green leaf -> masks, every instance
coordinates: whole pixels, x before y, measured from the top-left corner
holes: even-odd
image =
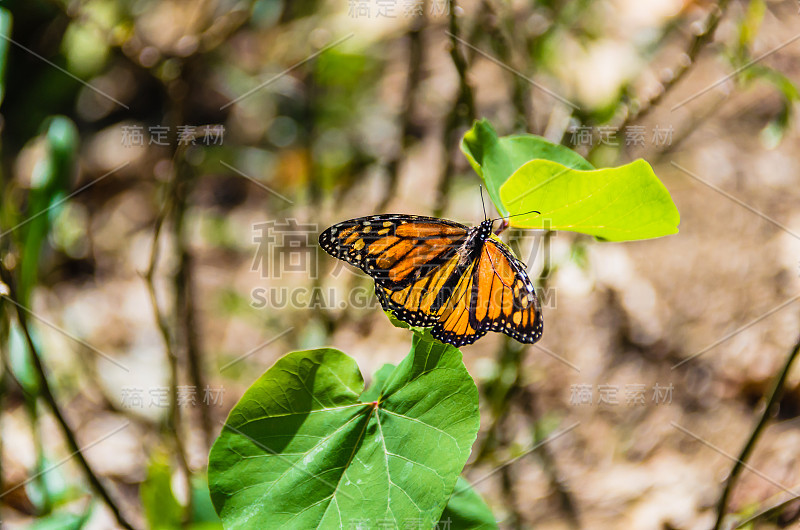
[[[338,350],[326,348],[291,353],[281,359],[247,390],[230,414],[225,427],[211,450],[209,461],[209,481],[212,500],[226,528],[339,528],[368,520],[371,527],[387,520],[402,528],[409,521],[428,528],[438,521],[471,450],[479,425],[477,388],[465,368],[459,349],[428,340],[415,333],[411,352],[387,378],[377,404],[359,401],[364,381],[354,360]]]
[[[485,119],[476,122],[464,136],[461,143],[461,149],[474,169],[482,179],[491,199],[502,216],[509,214],[500,198],[500,188],[517,169],[527,162],[536,159],[542,159],[554,161],[569,167],[586,170],[594,169],[592,165],[577,153],[563,146],[552,143],[541,137],[533,135],[521,135],[498,137],[490,123]]]
[[[384,310],[384,312],[394,327],[402,329],[407,329],[417,333],[421,333],[424,334],[426,328],[415,326],[400,320],[397,318],[392,310]],[[431,336],[429,340],[435,340]]]
[[[397,367],[389,363],[385,363],[380,369],[375,372],[371,385],[364,391],[360,397],[360,401],[365,402],[378,400],[387,380]]]
[[[222,524],[218,517],[211,501],[207,478],[204,476],[193,475],[191,483],[192,487],[192,510],[191,519],[192,523],[190,527],[194,530],[207,529],[222,529]]]
[[[746,12],[739,25],[739,43],[740,53],[745,52],[747,47],[751,44],[759,32],[761,27],[766,9],[766,3],[762,0],[751,0],[748,4]]]
[[[465,479],[459,477],[454,490],[440,519],[439,527],[463,530],[485,530],[498,528],[493,514],[482,498]]]
[[[145,517],[148,523],[148,527],[154,530],[180,528],[183,508],[174,496],[171,485],[171,469],[164,454],[157,452],[152,456],[148,466],[147,477],[140,487],[140,498],[145,513]]]
[[[38,518],[29,528],[32,530],[79,530],[87,524],[92,512],[92,506],[91,504],[84,514],[78,514],[67,512],[63,512],[53,513],[45,517]]]
[[[28,497],[34,505],[43,510],[49,511],[54,506],[64,504],[75,497],[75,492],[74,485],[67,479],[62,470],[49,459],[41,453],[36,466],[40,469],[36,475],[37,480],[33,480],[25,485],[25,490]]]
[[[106,31],[101,30],[98,23],[91,12],[88,17],[79,17],[74,19],[65,30],[61,43],[62,49],[67,61],[67,69],[80,77],[90,77],[96,75],[106,63],[109,56],[110,48]],[[99,6],[107,6],[113,9],[114,3],[110,2],[85,2],[85,11],[95,12]]]
[[[50,231],[54,220],[62,207],[74,170],[74,165],[78,150],[79,136],[77,128],[71,120],[62,116],[54,116],[47,121],[44,136],[47,149],[45,158],[37,164],[32,177],[32,187],[28,200],[28,210],[25,214],[25,225],[20,228],[20,236],[23,241],[22,260],[18,290],[19,302],[26,306],[30,306],[30,295],[37,281],[40,253]]]
[[[792,125],[793,107],[800,98],[800,92],[795,84],[786,76],[777,70],[761,65],[754,65],[740,74],[742,82],[751,82],[757,80],[761,80],[771,84],[781,93],[782,99],[780,110],[760,132],[760,138],[765,148],[773,149],[779,145]]]
[[[762,80],[771,84],[780,92],[784,99],[790,102],[795,102],[800,100],[800,92],[797,87],[791,79],[779,71],[766,66],[755,64],[740,74],[742,81],[747,82],[751,82],[755,80]]]
[[[612,241],[647,239],[678,233],[679,213],[666,188],[655,175],[651,167],[646,161],[640,159],[620,167],[585,171],[572,169],[551,161],[538,160],[523,164],[500,189],[501,199],[512,215],[537,210],[542,214],[533,213],[510,218],[513,227],[575,231]]]
[[[8,10],[0,8],[0,35],[6,38],[0,38],[0,103],[2,102],[5,92],[6,82],[5,82],[8,53],[10,42],[8,39],[11,37],[12,17],[11,13]]]
[[[15,377],[21,384],[24,388],[26,392],[32,395],[38,395],[39,389],[39,377],[34,368],[30,350],[23,331],[16,321],[12,321],[9,329],[8,342],[10,367]],[[37,342],[36,336],[32,334],[35,346],[40,346]],[[9,307],[8,303],[4,306]]]

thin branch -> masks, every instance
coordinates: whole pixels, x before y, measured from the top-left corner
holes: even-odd
[[[415,102],[422,71],[422,66],[425,61],[425,49],[422,43],[422,33],[427,25],[427,19],[425,15],[426,3],[422,3],[423,14],[413,21],[407,34],[408,46],[408,73],[400,115],[401,119],[400,144],[398,151],[387,166],[389,181],[384,196],[378,206],[377,211],[383,211],[394,196],[398,186],[400,163],[402,157],[406,156],[412,141]]]
[[[192,383],[198,392],[206,387],[203,371],[203,355],[197,329],[197,311],[195,299],[193,258],[189,248],[187,231],[185,227],[185,217],[192,180],[189,175],[183,175],[181,171],[176,169],[177,182],[174,191],[174,207],[172,211],[172,222],[179,261],[177,271],[174,278],[175,296],[175,309],[181,332],[183,345],[185,349],[189,375]],[[212,435],[212,427],[209,408],[203,406],[199,409],[205,449],[210,449]]]
[[[701,126],[711,118],[715,114],[719,112],[728,99],[728,95],[723,95],[710,104],[707,105],[704,111],[696,113],[688,120],[688,124],[682,125],[680,130],[676,130],[671,143],[656,151],[652,157],[643,157],[652,164],[659,163],[667,157],[674,154],[684,143],[698,131],[701,130]]]
[[[488,0],[483,0],[480,14],[485,22],[480,25],[486,28],[488,38],[492,47],[501,61],[509,65],[518,71],[526,70],[515,63],[513,55],[512,44],[501,29],[500,20],[500,15]],[[531,93],[531,85],[519,76],[512,74],[510,78],[511,86],[511,101],[516,111],[515,128],[526,132],[535,132],[532,118],[533,112]]]
[[[465,59],[460,52],[458,44],[459,27],[457,15],[457,2],[453,0],[450,7],[449,30],[451,51],[451,57],[456,69],[459,80],[458,94],[446,118],[441,142],[444,147],[445,164],[439,182],[434,209],[434,215],[441,216],[447,205],[455,167],[453,154],[458,144],[457,128],[462,124],[471,124],[475,117],[475,104],[472,89],[467,79],[467,72],[468,66]]]
[[[800,496],[795,496],[772,503],[769,507],[762,509],[753,515],[742,521],[737,524],[736,529],[749,525],[754,522],[766,519],[775,518],[781,516],[791,506],[798,503]],[[796,521],[800,514],[799,510],[797,514],[793,514],[790,521],[782,521],[782,524]],[[800,490],[800,484],[790,489],[794,491]]]
[[[551,448],[544,443],[537,451],[543,470],[549,481],[551,489],[555,492],[561,512],[566,516],[569,524],[572,528],[580,528],[581,525],[575,501],[567,484],[565,484]],[[519,392],[521,408],[530,420],[534,433],[534,442],[538,443],[546,438],[547,434],[541,427],[540,414],[536,407],[536,393],[529,387],[522,387]]]
[[[641,103],[637,109],[632,111],[628,105],[628,114],[623,122],[618,128],[621,129],[635,121],[639,121],[647,115],[656,106],[663,100],[666,95],[687,73],[696,62],[701,52],[713,39],[717,28],[729,4],[729,0],[720,0],[717,5],[711,7],[710,11],[703,24],[703,31],[699,32],[690,42],[687,50],[684,55],[689,58],[681,60],[674,68],[672,77],[662,82],[662,89],[653,97]]]
[[[717,519],[713,530],[720,530],[729,498],[734,486],[757,442],[767,423],[776,411],[780,399],[783,392],[783,388],[793,363],[800,352],[800,339],[799,339],[788,356],[783,368],[775,379],[762,415],[737,459],[735,464],[731,471],[717,505]]]
[[[46,375],[45,369],[31,335],[27,320],[27,315],[16,306],[17,300],[15,286],[10,274],[4,267],[0,265],[0,280],[7,285],[9,292],[6,296],[12,301],[16,316],[30,352],[34,368],[38,376],[40,394],[44,400],[60,427],[70,450],[74,455],[92,487],[111,511],[120,526],[129,530],[133,530],[133,525],[127,520],[118,506],[89,464],[78,444],[75,436],[55,398]]]
[[[163,205],[155,222],[149,266],[143,277],[147,286],[155,321],[163,341],[170,373],[170,389],[168,415],[168,428],[172,435],[172,440],[178,456],[178,461],[185,476],[187,491],[191,493],[191,471],[188,464],[187,453],[180,433],[181,417],[180,409],[177,405],[177,387],[179,379],[178,364],[178,358],[173,346],[173,341],[166,318],[159,308],[155,283],[155,273],[159,257],[159,241],[164,222],[173,207],[174,188],[178,177],[174,176],[167,188]],[[188,495],[188,504],[183,516],[187,517],[190,513],[191,495]]]
[[[460,32],[457,13],[459,9],[455,0],[453,0],[450,7],[449,22],[449,28],[451,49],[450,50],[451,58],[457,71],[459,80],[459,96],[457,100],[458,104],[465,106],[462,113],[459,108],[458,114],[464,116],[471,121],[475,114],[475,104],[471,86],[467,80],[467,72],[468,66],[466,60],[459,50],[458,39]]]

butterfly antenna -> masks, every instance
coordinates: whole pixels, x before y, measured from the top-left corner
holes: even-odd
[[[486,211],[485,204],[483,196],[482,185],[479,185],[479,187],[481,198],[482,205],[484,213],[484,219],[488,221],[488,217]]]
[[[530,213],[534,213],[541,214],[541,212],[537,210],[531,210],[531,211],[515,214],[504,217],[499,218],[494,220],[507,219],[513,217],[530,214]]]

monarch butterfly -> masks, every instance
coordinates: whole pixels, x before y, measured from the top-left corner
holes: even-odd
[[[535,343],[541,338],[543,326],[541,308],[525,266],[493,232],[494,220],[486,220],[471,228],[452,221],[438,218],[398,214],[384,214],[352,219],[329,227],[319,237],[319,244],[328,254],[358,267],[375,280],[377,296],[383,308],[392,311],[397,318],[413,326],[432,327],[431,334],[440,341],[459,346],[473,343],[489,331],[501,332],[523,343]]]

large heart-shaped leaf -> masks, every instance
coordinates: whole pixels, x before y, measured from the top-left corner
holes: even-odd
[[[542,159],[554,161],[569,167],[586,170],[594,169],[592,165],[577,153],[564,146],[554,144],[541,137],[533,135],[516,135],[499,137],[488,121],[484,119],[476,122],[464,136],[461,143],[461,149],[474,169],[483,180],[491,199],[502,216],[509,214],[500,198],[500,188],[518,168],[527,162],[536,159]]]
[[[534,213],[509,218],[514,227],[575,231],[614,241],[645,239],[677,233],[680,219],[678,211],[667,190],[646,161],[640,159],[620,167],[585,171],[573,169],[552,161],[535,160],[522,165],[500,188],[500,198],[511,215],[538,210],[541,214]]]
[[[380,369],[376,371],[373,377],[371,385],[364,391],[360,397],[360,401],[364,402],[377,400],[380,396],[386,383],[391,375],[396,370],[396,366],[388,363],[383,365]]]
[[[226,528],[341,528],[359,524],[377,527],[381,524],[429,528],[439,519],[470,452],[479,427],[478,392],[463,363],[459,349],[428,340],[415,333],[411,353],[384,380],[379,398],[362,403],[363,379],[354,360],[338,350],[327,348],[296,352],[283,357],[254,384],[234,407],[209,456],[209,482],[212,500]]]

